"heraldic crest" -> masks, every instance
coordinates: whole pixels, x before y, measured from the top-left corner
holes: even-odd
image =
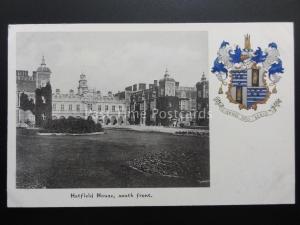
[[[225,94],[228,99],[231,103],[238,104],[239,109],[251,110],[250,109],[256,110],[259,104],[265,104],[271,95],[277,93],[276,84],[280,81],[281,75],[284,71],[277,46],[277,44],[273,42],[268,44],[268,46],[264,51],[258,46],[255,51],[251,47],[250,34],[245,35],[244,48],[242,49],[237,45],[232,48],[226,40],[222,42],[218,51],[217,57],[214,61],[211,71],[214,73],[221,84],[218,94],[224,94],[223,90],[223,86],[228,88]]]

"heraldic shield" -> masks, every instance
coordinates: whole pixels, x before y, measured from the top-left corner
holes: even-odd
[[[259,104],[265,104],[271,95],[277,93],[276,85],[279,81],[284,70],[281,59],[280,60],[277,44],[273,42],[269,43],[267,48],[263,50],[258,46],[255,51],[251,48],[250,35],[246,34],[244,42],[244,48],[240,48],[239,45],[235,45],[235,47],[231,47],[227,41],[222,42],[218,51],[218,55],[214,62],[211,72],[215,74],[221,85],[219,89],[219,95],[223,94],[223,86],[228,87],[228,89],[225,93],[225,95],[228,99],[230,103],[237,104],[240,110],[244,109],[247,110],[252,109],[256,110]],[[272,87],[272,91],[268,90]]]
[[[239,104],[239,109],[248,109],[252,108],[256,110],[258,104],[264,104],[268,99],[270,95],[269,88],[266,82],[264,69],[256,66],[252,66],[252,68],[248,69],[234,69],[230,71],[229,76],[229,82],[228,86],[227,97],[231,103]]]

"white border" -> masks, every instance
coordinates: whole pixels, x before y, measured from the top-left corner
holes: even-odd
[[[185,205],[225,205],[248,204],[290,204],[295,202],[294,125],[294,56],[293,23],[206,23],[204,24],[65,24],[9,25],[8,48],[8,127],[7,157],[8,163],[7,174],[7,203],[9,207],[59,207],[68,206],[72,207],[81,206],[140,206]],[[266,119],[262,119],[246,127],[244,123],[217,113],[217,110],[212,100],[216,95],[219,85],[214,77],[210,77],[210,106],[215,116],[210,120],[210,176],[211,180],[209,188],[147,188],[81,189],[16,189],[16,120],[15,96],[16,90],[16,32],[104,32],[106,31],[208,31],[209,49],[209,62],[212,62],[221,41],[227,38],[240,44],[244,34],[251,32],[262,44],[266,44],[270,37],[280,41],[279,45],[281,49],[282,56],[285,67],[285,77],[278,88],[279,96],[283,101],[282,110],[275,115]],[[70,198],[70,193],[100,193],[104,194],[151,193],[153,197],[149,199],[90,199],[74,200]],[[235,142],[232,137],[241,134],[239,141]],[[259,142],[250,142],[249,137],[253,138]],[[234,133],[227,130],[238,130],[239,134]],[[271,29],[277,31],[272,34]]]

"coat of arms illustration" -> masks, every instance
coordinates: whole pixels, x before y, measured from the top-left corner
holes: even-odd
[[[245,37],[244,49],[237,45],[235,46],[230,46],[229,42],[225,41],[222,42],[218,51],[217,57],[214,61],[211,72],[215,74],[217,78],[221,83],[218,94],[224,94],[230,103],[237,104],[239,110],[257,110],[260,104],[266,104],[271,95],[277,93],[276,85],[281,80],[281,75],[284,71],[277,44],[274,42],[269,43],[265,50],[258,46],[255,50],[251,48],[250,36],[248,33]],[[280,102],[279,98],[276,105],[277,107]],[[255,119],[248,119],[249,121],[253,121]],[[224,92],[223,87],[227,89]],[[245,118],[241,120],[248,120]]]

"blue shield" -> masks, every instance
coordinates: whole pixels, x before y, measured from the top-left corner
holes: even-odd
[[[259,104],[265,103],[267,98],[268,98],[269,92],[264,79],[264,74],[262,70],[258,68],[251,69],[238,69],[230,71],[231,77],[231,83],[229,86],[228,97],[230,101],[234,103],[239,104],[240,108],[248,109],[252,108],[256,109],[256,105]]]

